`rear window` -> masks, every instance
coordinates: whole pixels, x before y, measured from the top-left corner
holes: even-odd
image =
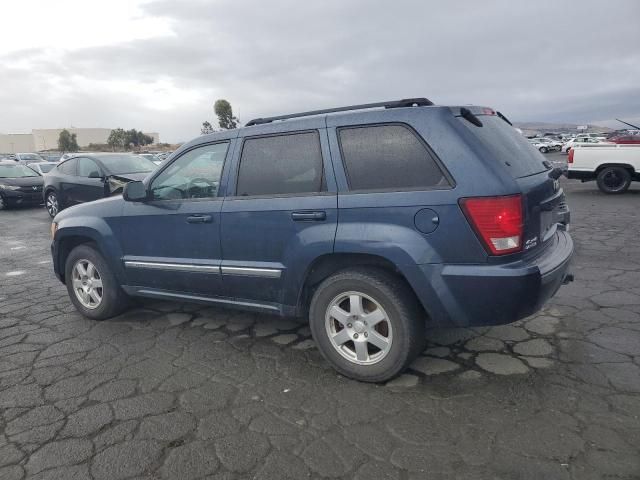
[[[543,163],[544,159],[537,149],[522,135],[498,116],[490,115],[478,116],[484,126],[478,128],[460,116],[459,121],[470,131],[489,152],[492,157],[507,167],[514,178],[525,177],[548,170]]]

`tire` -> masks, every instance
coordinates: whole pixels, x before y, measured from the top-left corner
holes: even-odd
[[[7,207],[7,205],[5,201],[3,196],[1,194],[0,196],[0,211],[5,210]]]
[[[624,193],[629,187],[631,183],[631,174],[626,168],[617,166],[604,167],[597,175],[597,183],[598,187],[603,193],[612,194],[617,194]]]
[[[540,147],[539,151],[544,154],[546,154],[548,151],[549,150],[545,147]]]
[[[52,190],[47,192],[45,199],[45,206],[51,218],[53,218],[64,208],[56,192]]]
[[[340,373],[355,380],[370,382],[382,382],[393,378],[402,372],[425,347],[425,318],[417,299],[408,286],[398,278],[380,269],[363,267],[341,271],[325,279],[314,292],[309,311],[310,327],[314,340],[325,359]],[[385,318],[374,326],[370,324],[377,319],[371,315]],[[358,305],[364,315],[350,316],[358,313]],[[329,314],[329,310],[340,313],[336,316]],[[359,297],[360,301],[352,301],[352,297]],[[386,346],[380,349],[374,342]],[[360,346],[356,352],[356,340]],[[387,341],[381,343],[380,338]]]
[[[65,280],[69,296],[76,309],[84,316],[96,320],[103,320],[115,316],[126,309],[129,298],[122,290],[103,256],[90,244],[83,244],[74,248],[68,256],[65,265]],[[76,293],[76,288],[83,288],[81,276],[79,285],[74,277],[80,272],[74,270],[77,264],[81,264],[87,272],[87,286],[90,292],[93,286],[94,294],[100,297],[100,302],[96,302],[93,295],[87,294],[85,300],[80,299],[81,295]],[[91,271],[84,262],[88,262],[93,266],[98,278]],[[101,287],[96,287],[97,280],[101,281]],[[88,297],[89,302],[85,302]],[[91,303],[95,305],[87,305]]]

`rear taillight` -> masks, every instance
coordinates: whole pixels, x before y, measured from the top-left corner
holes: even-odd
[[[512,196],[465,198],[459,200],[462,210],[478,236],[482,241],[491,255],[502,255],[519,251],[522,247],[523,227],[522,195],[514,195]]]
[[[574,158],[574,150],[572,147],[568,152],[568,164],[573,164]]]

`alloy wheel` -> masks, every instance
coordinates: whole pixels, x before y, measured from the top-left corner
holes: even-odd
[[[83,306],[89,309],[94,309],[100,306],[103,296],[103,286],[100,274],[94,264],[88,260],[84,259],[80,259],[74,265],[72,271],[72,280],[73,290],[77,298]]]
[[[344,358],[353,363],[361,365],[371,365],[379,362],[386,357],[391,349],[393,338],[392,326],[387,314],[380,304],[373,298],[360,292],[350,291],[337,296],[330,302],[325,315],[325,322],[326,332],[333,348]]]
[[[46,204],[46,208],[51,217],[56,217],[54,216],[58,213],[59,207],[57,197],[54,193],[50,193],[47,195]]]

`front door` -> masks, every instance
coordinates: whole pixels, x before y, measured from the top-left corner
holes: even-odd
[[[185,152],[173,161],[151,180],[148,186],[150,200],[143,202],[125,202],[122,229],[124,260],[128,286],[143,287],[151,291],[173,292],[179,295],[218,296],[222,294],[222,287],[220,271],[221,254],[220,237],[220,215],[223,199],[218,193],[225,159],[231,150],[231,140],[198,146]]]
[[[105,197],[105,185],[104,174],[101,169],[94,160],[84,157],[79,157],[77,160],[77,174],[76,183],[72,188],[70,194],[74,203],[81,203],[99,199]]]
[[[237,152],[229,182],[230,190],[222,209],[222,246],[223,254],[222,271],[227,295],[242,301],[254,302],[279,310],[281,305],[295,306],[300,286],[313,259],[332,252],[337,222],[337,194],[333,176],[325,173],[331,170],[326,133],[319,119],[316,128],[302,131],[267,133],[281,126],[263,126],[251,130],[254,135],[243,138],[241,152]]]

